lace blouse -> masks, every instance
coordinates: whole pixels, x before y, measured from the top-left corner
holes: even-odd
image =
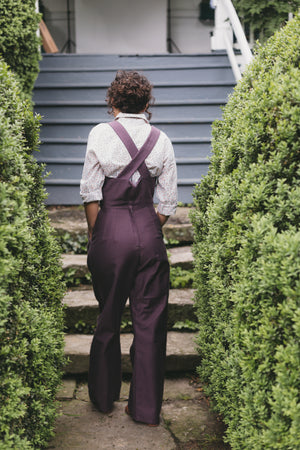
[[[84,203],[102,200],[102,187],[106,176],[115,178],[131,160],[131,157],[123,143],[111,127],[106,123],[100,123],[91,130],[88,139],[87,147],[80,188],[80,194]],[[168,216],[175,213],[177,204],[177,174],[176,163],[172,143],[165,133],[161,131],[158,141],[145,161],[147,167],[150,172],[151,176],[157,178],[156,189],[156,195],[158,202],[157,209],[159,213]],[[137,114],[119,113],[116,118],[125,128],[130,135],[139,150],[146,140],[150,132],[151,127],[148,120],[144,114]],[[136,171],[132,176],[132,180],[135,184],[141,175]]]

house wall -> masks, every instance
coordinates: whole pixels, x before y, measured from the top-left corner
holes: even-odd
[[[166,47],[167,33],[167,0],[161,0],[88,0],[75,0],[75,14],[76,44],[78,53],[137,54],[165,53],[167,49]]]
[[[70,50],[75,53],[147,54],[166,53],[167,49],[167,18],[168,0],[69,0],[70,11],[71,43]],[[214,25],[210,23],[199,22],[199,5],[202,0],[170,0],[170,11],[171,19],[170,24],[171,38],[182,53],[207,53],[211,52],[210,35]],[[66,45],[68,39],[67,28],[67,0],[40,0],[41,9],[44,13],[45,22],[60,51],[69,51]],[[176,53],[176,48],[173,44],[172,51]]]
[[[40,3],[40,11],[43,12],[43,18],[60,52],[62,51],[68,51],[67,42],[70,39],[70,48],[71,52],[76,52],[75,43],[75,31],[74,8],[74,0],[69,0],[70,16],[70,36],[68,36],[67,9],[67,1],[57,0],[41,0]]]
[[[210,33],[214,28],[211,23],[204,23],[199,21],[199,8],[200,0],[170,0],[171,14],[171,37],[174,42],[182,53],[210,53],[211,49],[210,38]],[[175,50],[175,46],[173,46],[174,52]]]

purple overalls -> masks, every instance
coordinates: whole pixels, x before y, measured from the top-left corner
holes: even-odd
[[[139,151],[123,126],[119,122],[115,121],[110,124],[126,147],[132,158],[131,162],[124,168],[117,178],[106,178],[103,187],[103,195],[88,252],[88,264],[92,277],[94,291],[100,307],[100,313],[90,352],[89,385],[89,394],[92,401],[102,413],[111,411],[115,400],[119,399],[121,384],[120,323],[126,300],[129,296],[134,333],[134,337],[130,352],[133,371],[128,404],[130,413],[134,420],[158,425],[162,401],[163,391],[167,325],[167,309],[169,286],[169,265],[160,224],[153,205],[153,199],[155,180],[150,174],[144,162],[159,138],[160,131],[153,127],[147,140]],[[137,185],[133,185],[129,179],[137,169],[141,175]]]

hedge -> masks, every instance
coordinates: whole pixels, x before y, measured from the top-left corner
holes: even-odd
[[[0,55],[18,77],[22,87],[22,91],[29,96],[30,95],[39,70],[40,50],[40,38],[36,35],[41,17],[35,10],[35,0],[0,0]]]
[[[269,37],[277,30],[287,22],[289,13],[297,13],[300,6],[300,0],[263,0],[265,1],[257,0],[232,0],[239,16],[245,24],[250,24],[253,31],[258,33],[261,41],[262,41]]]
[[[213,124],[213,156],[208,174],[194,190],[195,209],[192,218],[195,234],[194,246],[196,287],[195,301],[200,327],[197,344],[202,360],[198,370],[215,407],[223,416],[228,426],[227,438],[233,449],[299,449],[300,435],[300,376],[300,307],[300,243],[299,220],[300,209],[299,158],[300,106],[299,72],[300,50],[300,18],[299,14],[269,40],[265,46],[258,48],[256,56],[224,108],[223,118]]]
[[[52,232],[44,205],[45,194],[42,175],[42,169],[31,155],[38,143],[39,119],[33,116],[29,102],[22,101],[17,81],[4,62],[0,62],[0,162],[1,172],[0,195],[0,367],[0,449],[16,448],[21,449],[42,448],[50,437],[56,415],[55,395],[61,379],[63,359],[63,316],[61,302],[64,290],[59,259],[60,253]]]

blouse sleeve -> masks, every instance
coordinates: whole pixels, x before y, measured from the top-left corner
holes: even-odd
[[[158,200],[158,205],[157,210],[160,214],[168,216],[175,214],[177,205],[177,170],[175,157],[173,147],[171,141],[165,135],[164,156],[163,169],[157,180],[156,193]]]
[[[80,184],[80,194],[84,203],[87,203],[102,200],[102,188],[105,178],[105,176],[98,159],[95,151],[96,145],[96,137],[93,129],[89,134],[86,153],[82,176]]]

